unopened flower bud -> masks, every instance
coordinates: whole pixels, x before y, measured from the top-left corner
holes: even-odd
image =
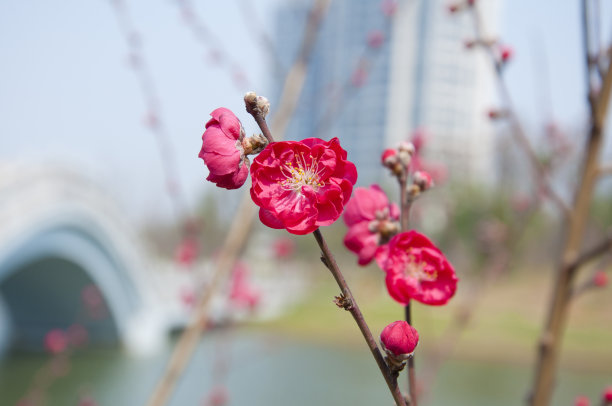
[[[413,181],[414,185],[418,186],[420,190],[420,192],[423,192],[429,189],[433,186],[433,182],[432,178],[430,174],[424,171],[418,171],[414,173],[413,177]]]
[[[399,145],[398,150],[401,152],[405,152],[411,155],[412,156],[415,152],[415,147],[413,143],[408,141],[402,141]]]
[[[607,274],[603,271],[597,271],[593,277],[593,284],[597,287],[603,287],[607,286],[608,282],[608,278]]]
[[[382,164],[387,167],[391,167],[397,163],[398,162],[397,151],[398,150],[389,148],[384,150],[382,155],[381,158]]]
[[[602,401],[604,405],[612,405],[612,385],[606,388],[602,394]]]
[[[418,343],[419,337],[417,330],[405,321],[401,320],[387,325],[383,330],[380,337],[382,347],[389,357],[404,359],[408,359],[413,353]]]
[[[243,138],[242,142],[242,146],[244,150],[244,155],[256,154],[262,151],[268,144],[268,140],[261,134],[255,134],[251,137],[247,137]]]
[[[245,94],[244,99],[246,107],[247,112],[251,114],[255,113],[264,117],[265,118],[269,112],[270,104],[267,98],[261,96],[257,96],[255,92],[249,92]]]
[[[502,62],[505,63],[509,61],[513,56],[514,54],[514,50],[511,46],[507,45],[500,45],[499,50],[500,57]]]

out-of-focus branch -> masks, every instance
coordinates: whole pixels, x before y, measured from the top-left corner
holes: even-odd
[[[198,343],[201,334],[209,317],[209,308],[213,293],[218,290],[226,276],[233,267],[239,255],[244,249],[253,226],[256,212],[248,191],[244,194],[236,215],[218,257],[217,263],[211,280],[198,305],[190,322],[181,335],[175,347],[165,371],[148,401],[147,406],[164,406],[170,398],[178,380],[183,373]],[[307,63],[314,44],[319,27],[331,0],[315,0],[304,34],[303,41],[299,56],[289,73],[285,82],[283,94],[279,103],[279,110],[276,116],[278,121],[277,128],[277,134],[282,137],[288,121],[295,111],[296,101],[301,93],[307,68]]]
[[[573,263],[568,266],[570,272],[574,272],[578,269],[583,265],[603,254],[607,253],[612,251],[612,231],[609,231],[605,238],[595,245],[581,254]]]
[[[262,47],[266,52],[272,62],[276,78],[280,78],[284,76],[284,69],[273,41],[264,28],[260,20],[258,20],[256,12],[253,7],[252,0],[237,0],[243,18],[250,32],[254,33],[254,38],[257,37]]]
[[[197,41],[208,50],[217,63],[222,64],[226,64],[228,68],[227,71],[233,75],[233,81],[234,85],[239,91],[243,92],[247,89],[251,88],[251,84],[241,62],[234,59],[225,49],[222,45],[222,41],[218,38],[196,14],[190,0],[175,0],[181,11],[183,19],[192,32]]]
[[[512,128],[512,135],[529,160],[538,185],[538,189],[544,192],[566,216],[569,214],[569,208],[567,204],[561,197],[552,187],[546,169],[539,159],[525,132],[518,116],[504,78],[503,73],[503,63],[501,62],[491,46],[484,47],[489,57],[494,70],[500,97],[505,111]],[[483,26],[480,14],[477,5],[472,5],[470,8],[473,18],[476,38],[476,42],[487,44],[487,39],[483,37]]]
[[[177,218],[186,213],[187,207],[183,199],[182,187],[177,175],[178,171],[171,139],[162,119],[160,104],[155,83],[151,75],[142,50],[142,38],[132,22],[124,0],[112,0],[111,3],[116,16],[121,33],[124,37],[130,51],[130,63],[138,78],[147,109],[146,124],[154,135],[160,156],[166,184],[166,189],[171,201],[173,209]]]
[[[612,175],[612,163],[608,164],[601,165],[598,169],[598,176],[608,176]]]
[[[598,177],[599,161],[604,139],[604,130],[612,85],[612,64],[609,64],[599,94],[590,87],[590,74],[588,80],[589,101],[591,105],[591,126],[582,162],[582,172],[576,187],[573,206],[565,228],[565,241],[556,278],[554,291],[549,306],[548,316],[539,344],[533,388],[529,398],[529,404],[533,406],[546,406],[551,402],[562,338],[568,316],[569,304],[571,300],[574,281],[582,255],[580,253],[593,193]],[[582,25],[585,38],[585,50],[588,70],[590,71],[590,50],[589,35],[590,19],[587,10],[587,0],[583,0],[583,18]]]

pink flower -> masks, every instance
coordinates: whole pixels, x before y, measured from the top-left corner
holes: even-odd
[[[197,258],[198,254],[198,239],[192,236],[186,236],[180,243],[177,247],[175,253],[175,260],[178,264],[182,266],[187,267],[191,266]]]
[[[605,405],[606,404],[612,404],[612,385],[606,388],[602,394],[602,399]]]
[[[242,143],[244,136],[244,131],[238,118],[227,108],[217,108],[211,114],[212,118],[208,122],[202,136],[203,144],[199,155],[204,161],[210,172],[207,179],[220,187],[228,189],[236,189],[243,185],[248,175],[250,162],[245,155]]]
[[[295,243],[292,239],[287,237],[276,239],[273,244],[274,255],[276,259],[284,259],[288,258],[292,256],[295,250]]]
[[[500,45],[499,48],[499,54],[502,62],[506,62],[510,60],[513,56],[514,54],[514,50],[511,46],[507,45]]]
[[[381,8],[384,15],[389,18],[393,16],[397,11],[397,0],[383,0],[381,4]]]
[[[229,396],[228,391],[225,386],[217,385],[211,391],[207,399],[203,402],[203,406],[222,406],[227,404],[229,400]]]
[[[355,87],[360,87],[364,85],[367,80],[368,72],[363,66],[359,66],[354,70],[352,75],[351,78],[351,84]]]
[[[575,406],[590,406],[590,401],[588,397],[584,396],[579,396],[575,398],[574,403]]]
[[[608,278],[607,274],[603,271],[597,271],[594,276],[593,279],[593,284],[598,287],[603,287],[607,286],[608,282]]]
[[[368,44],[370,47],[375,49],[381,47],[385,39],[384,34],[379,30],[374,30],[370,32],[369,31],[367,40]]]
[[[260,301],[260,294],[251,284],[249,280],[249,271],[244,263],[238,262],[233,270],[229,297],[233,305],[238,308],[247,308],[253,311]]]
[[[366,265],[371,262],[381,242],[390,237],[390,233],[397,232],[397,225],[393,222],[399,220],[399,210],[397,205],[390,203],[384,192],[378,185],[373,185],[369,188],[357,188],[345,208],[343,217],[344,221],[349,228],[344,240],[345,246],[359,256],[358,265]]]
[[[419,337],[417,330],[405,321],[395,321],[384,328],[380,336],[381,343],[385,352],[390,353],[396,356],[404,356],[404,357],[412,355],[418,343]]]
[[[259,216],[263,224],[276,229],[284,228],[291,233],[301,235],[311,233],[319,227],[330,225],[340,217],[344,206],[348,201],[357,178],[357,172],[354,164],[346,160],[347,154],[341,147],[337,138],[327,141],[316,138],[311,138],[301,141],[288,141],[271,143],[255,158],[251,170],[252,181],[251,196],[253,200],[260,208]]]
[[[66,335],[63,330],[59,329],[52,329],[45,335],[44,340],[44,346],[47,351],[52,354],[58,354],[66,350],[68,344],[68,340]]]
[[[386,246],[382,246],[376,253],[376,260],[380,267],[387,273],[386,280],[387,289],[392,298],[404,305],[409,303],[413,299],[425,304],[434,305],[441,305],[446,304],[456,291],[457,278],[454,270],[441,251],[425,236],[412,230],[395,235]]]

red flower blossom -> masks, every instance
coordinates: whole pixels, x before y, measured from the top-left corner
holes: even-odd
[[[202,136],[203,144],[199,155],[204,161],[210,172],[207,179],[220,187],[228,189],[236,189],[243,185],[248,175],[249,169],[249,161],[245,154],[242,144],[244,137],[244,131],[238,118],[227,108],[217,108],[211,114],[212,118],[208,122]]]
[[[607,404],[612,404],[612,385],[606,388],[602,394],[602,399],[604,403],[604,404],[609,405]]]
[[[402,304],[408,304],[413,299],[425,304],[434,305],[441,305],[446,304],[456,291],[457,278],[454,270],[441,251],[425,236],[412,230],[395,235],[386,246],[382,246],[376,253],[376,260],[379,265],[387,274],[386,283],[389,294],[397,301]]]
[[[397,225],[393,222],[399,220],[399,210],[397,205],[390,203],[386,195],[378,185],[373,185],[369,188],[356,188],[355,192],[345,208],[343,218],[349,229],[344,239],[345,246],[359,256],[358,265],[366,265],[371,262],[381,242],[388,239],[391,233],[397,232]]]
[[[381,343],[385,352],[390,353],[396,356],[404,356],[404,357],[412,355],[418,343],[419,338],[418,331],[405,321],[395,321],[384,328],[380,336]]]
[[[267,146],[254,160],[251,170],[252,181],[251,194],[252,199],[260,208],[259,216],[263,224],[276,229],[284,228],[291,233],[301,235],[311,233],[319,227],[329,225],[336,221],[341,214],[344,206],[348,201],[357,178],[357,172],[354,164],[346,160],[347,154],[341,147],[337,138],[327,141],[316,138],[310,138],[299,142],[295,141],[274,142]]]

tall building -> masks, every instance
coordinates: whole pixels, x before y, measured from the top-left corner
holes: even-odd
[[[467,50],[464,44],[466,40],[474,38],[474,21],[470,11],[450,13],[447,0],[422,0],[410,2],[399,10],[394,28],[391,61],[390,87],[387,114],[386,138],[388,145],[393,145],[404,139],[414,129],[421,128],[430,135],[425,152],[432,160],[444,162],[453,181],[473,181],[490,183],[495,177],[494,153],[495,145],[493,130],[487,116],[487,111],[495,106],[493,74],[491,63],[480,49]],[[490,30],[497,25],[497,0],[478,1],[479,12]]]
[[[463,45],[465,39],[473,37],[473,25],[467,15],[448,15],[448,0],[400,0],[396,15],[390,20],[382,11],[381,2],[372,0],[333,0],[327,13],[311,59],[304,89],[295,115],[288,129],[287,139],[300,139],[315,136],[326,139],[338,137],[349,155],[349,159],[356,163],[359,174],[358,184],[365,185],[385,179],[387,175],[379,163],[383,148],[397,145],[399,141],[407,139],[416,128],[424,128],[431,136],[426,148],[426,154],[448,166],[450,173],[461,174],[471,180],[483,181],[492,174],[493,142],[485,112],[491,105],[488,84],[482,81],[491,70],[479,52],[466,52]],[[310,0],[293,0],[282,3],[277,13],[276,32],[277,48],[282,65],[287,69],[296,57],[308,12],[312,4]],[[379,46],[367,45],[373,36],[385,38]],[[276,101],[280,92],[281,80],[276,77]],[[493,7],[487,7],[486,13],[493,13]]]

